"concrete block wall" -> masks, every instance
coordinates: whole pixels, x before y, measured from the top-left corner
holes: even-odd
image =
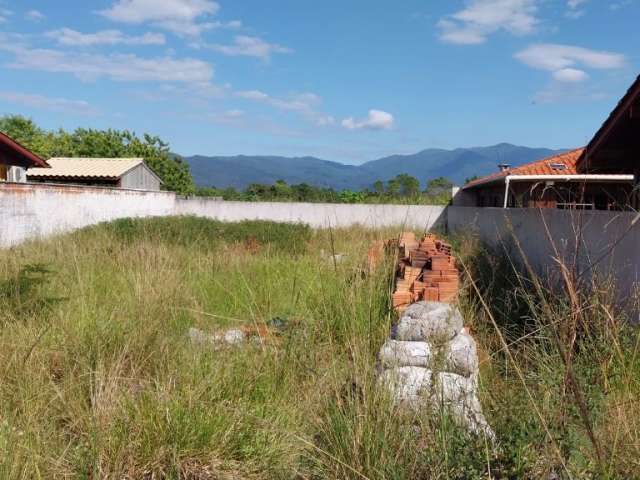
[[[559,257],[568,265],[575,265],[585,278],[590,278],[592,272],[613,276],[622,299],[636,301],[629,297],[640,283],[640,226],[636,212],[577,211],[550,209],[517,209],[458,207],[448,207],[447,216],[449,232],[476,235],[489,244],[496,246],[514,246],[516,239],[531,265],[540,273],[552,280],[559,277],[558,264],[554,258]],[[521,252],[514,250],[514,259],[521,258]]]
[[[257,220],[268,220],[292,223],[305,223],[317,228],[330,227],[342,227],[358,224],[370,227],[404,226],[408,229],[425,229],[445,225],[446,207],[442,206],[414,205],[335,204],[311,203],[257,202],[238,202],[201,198],[176,199],[176,213],[186,215],[191,214],[226,221]]]
[[[155,216],[172,215],[175,209],[175,194],[165,192],[150,192],[94,187],[77,187],[57,185],[8,183],[0,185],[0,247],[11,247],[31,238],[46,237],[57,233],[61,233],[105,221],[126,217]]]
[[[341,227],[359,224],[373,228],[393,226],[422,230],[445,224],[445,206],[369,205],[293,203],[267,202],[226,202],[219,199],[205,198],[178,198],[172,193],[93,187],[77,187],[66,185],[28,184],[5,183],[0,185],[0,247],[10,247],[32,238],[44,237],[119,218],[180,215],[194,215],[225,221],[253,220],[258,219],[294,223],[305,223],[315,227]]]

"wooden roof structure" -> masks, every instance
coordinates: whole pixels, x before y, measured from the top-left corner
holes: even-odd
[[[640,152],[640,75],[631,86],[587,146],[578,161],[578,170],[582,173],[633,173],[637,175],[640,170],[640,162],[637,157]]]
[[[4,133],[0,132],[0,164],[23,167],[26,168],[32,167],[49,168],[49,165],[41,158]]]

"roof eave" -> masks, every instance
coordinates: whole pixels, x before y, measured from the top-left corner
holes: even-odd
[[[496,184],[504,183],[504,179],[506,178],[506,175],[498,177],[492,179],[488,179],[484,181],[477,183],[468,184],[463,186],[461,190],[468,190],[479,187],[490,186]]]
[[[598,147],[604,142],[618,121],[630,107],[640,94],[640,76],[638,76],[634,82],[603,123],[599,129],[594,135],[576,162],[576,166],[579,170],[591,154],[597,151]]]
[[[27,168],[35,165],[41,168],[52,168],[47,163],[47,162],[7,135],[1,132],[0,133],[0,142],[16,152],[17,155],[22,157],[26,160],[24,167]],[[27,164],[31,163],[31,165]]]

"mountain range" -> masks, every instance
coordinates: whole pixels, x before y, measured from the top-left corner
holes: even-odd
[[[315,186],[357,190],[371,187],[376,180],[386,181],[401,173],[407,173],[419,179],[423,185],[429,179],[444,176],[460,186],[466,179],[475,175],[481,176],[496,172],[498,163],[506,163],[516,166],[566,151],[543,148],[533,148],[502,143],[486,147],[459,148],[451,150],[439,149],[426,149],[411,155],[394,155],[370,161],[360,165],[347,165],[339,162],[310,157],[253,156],[197,156],[184,157],[190,166],[193,177],[198,186],[233,187],[242,189],[252,183],[270,184],[281,179],[290,184],[307,183]]]

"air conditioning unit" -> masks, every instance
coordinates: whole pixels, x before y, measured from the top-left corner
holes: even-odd
[[[7,181],[15,183],[26,183],[26,169],[16,166],[11,166],[7,172]]]

